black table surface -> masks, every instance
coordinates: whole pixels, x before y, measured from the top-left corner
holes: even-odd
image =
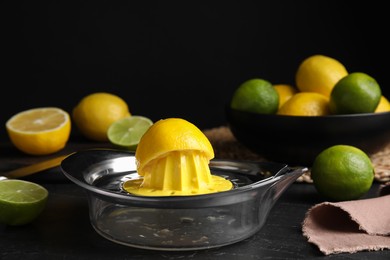
[[[317,193],[313,185],[306,183],[294,183],[283,193],[270,212],[266,222],[262,229],[250,238],[234,244],[218,248],[204,250],[175,252],[150,250],[134,248],[114,243],[104,238],[97,233],[90,224],[86,194],[84,190],[68,180],[58,167],[24,178],[42,185],[49,190],[49,197],[46,207],[39,217],[31,223],[23,226],[10,226],[0,225],[0,260],[21,259],[203,259],[306,259],[315,258],[338,259],[390,259],[390,250],[376,251],[365,251],[351,254],[347,253],[324,256],[315,245],[308,243],[306,238],[302,234],[302,223],[308,209],[314,205],[325,201]],[[36,157],[32,158],[21,154],[7,146],[2,148],[0,155],[1,172],[13,167],[31,163],[43,159]],[[378,196],[379,183],[374,183],[365,198]],[[77,144],[66,148],[62,153],[66,153],[72,150],[88,148]]]

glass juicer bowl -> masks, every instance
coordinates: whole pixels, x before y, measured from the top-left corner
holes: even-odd
[[[162,196],[156,197],[131,195],[122,188],[123,183],[132,179],[140,178],[136,170],[135,157],[133,152],[105,149],[93,149],[74,153],[63,160],[60,167],[66,177],[86,191],[88,200],[90,221],[94,229],[103,237],[116,243],[138,248],[159,250],[176,251],[206,249],[228,245],[245,239],[258,232],[265,223],[268,215],[272,207],[288,186],[308,169],[301,167],[291,168],[285,164],[266,162],[254,162],[212,159],[209,163],[211,174],[221,176],[231,181],[234,186],[232,190],[202,195],[184,196]]]

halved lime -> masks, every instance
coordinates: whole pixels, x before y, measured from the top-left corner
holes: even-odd
[[[22,180],[10,179],[0,181],[0,223],[13,226],[26,224],[32,222],[42,211],[45,207],[48,196],[48,191],[42,186],[32,182]]]
[[[131,150],[135,150],[140,140],[144,133],[148,130],[151,125],[153,125],[153,121],[146,117],[133,115],[132,116],[126,117],[118,120],[111,124],[107,132],[108,140],[113,144],[117,146]]]

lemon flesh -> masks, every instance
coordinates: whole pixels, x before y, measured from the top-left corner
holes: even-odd
[[[233,187],[232,183],[224,178],[211,174],[209,166],[209,162],[214,156],[214,151],[207,137],[193,124],[183,119],[177,118],[167,118],[169,119],[160,120],[151,126],[142,137],[137,147],[135,156],[136,160],[138,173],[142,178],[125,182],[123,188],[130,193],[138,195],[149,196],[179,196],[205,194],[229,190]]]
[[[22,225],[29,223],[36,219],[45,207],[48,196],[48,191],[43,187],[37,184],[31,182],[20,180],[9,179],[0,181],[0,223],[13,226]]]

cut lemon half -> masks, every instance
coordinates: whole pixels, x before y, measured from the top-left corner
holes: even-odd
[[[140,140],[143,135],[149,128],[153,123],[153,121],[146,117],[133,115],[133,116],[126,117],[118,120],[112,123],[108,129],[107,134],[109,141],[113,144],[119,147],[126,148],[135,151],[138,144]]]
[[[26,224],[36,219],[45,207],[48,196],[48,191],[42,186],[32,182],[21,180],[9,179],[0,181],[0,223],[13,226]]]
[[[138,162],[138,171],[142,173],[145,166],[154,161],[165,156],[168,156],[171,151],[200,151],[206,160],[211,160],[214,156],[214,151],[210,142],[201,130],[192,123],[180,118],[168,118],[166,119],[161,119],[155,123],[153,125],[142,137],[136,151],[135,157]]]
[[[186,120],[179,118],[168,118],[159,120],[150,127],[141,138],[135,153],[138,174],[143,177],[140,179],[133,179],[125,182],[123,188],[130,193],[143,196],[179,196],[196,195],[230,190],[233,186],[230,181],[221,176],[212,175],[209,166],[209,162],[214,156],[214,152],[210,142],[200,129]]]
[[[56,152],[64,148],[69,138],[71,129],[71,122],[69,114],[65,111],[59,108],[51,107],[43,107],[41,108],[36,108],[23,111],[11,117],[6,123],[7,132],[12,143],[22,152],[33,155],[44,155]]]

